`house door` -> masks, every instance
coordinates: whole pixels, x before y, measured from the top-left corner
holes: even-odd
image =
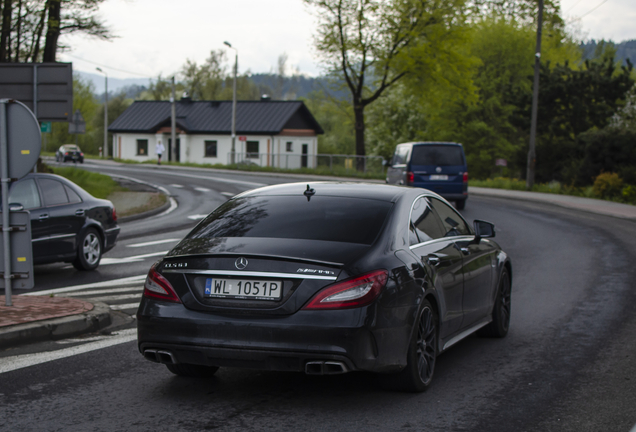
[[[180,140],[178,137],[176,140],[176,145],[174,151],[174,159],[173,156],[173,148],[171,140],[171,138],[168,138],[168,160],[171,161],[180,162]]]
[[[308,162],[308,155],[307,157],[308,151],[308,144],[302,144],[302,148],[301,165],[302,168],[307,168]]]

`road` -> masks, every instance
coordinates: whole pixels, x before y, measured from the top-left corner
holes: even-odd
[[[636,223],[600,216],[588,215],[535,203],[527,204],[519,201],[472,197],[462,213],[470,221],[478,217],[496,223],[497,239],[513,261],[513,296],[511,329],[507,339],[467,338],[439,357],[434,385],[424,394],[403,394],[379,390],[372,375],[361,373],[324,377],[224,368],[208,381],[175,377],[163,366],[145,361],[137,351],[133,321],[124,321],[113,334],[83,339],[43,343],[0,352],[0,416],[5,430],[208,430],[355,430],[498,431],[629,431],[636,422],[636,294],[633,289],[636,278]],[[120,262],[103,265],[91,278],[60,265],[46,267],[47,290],[111,280],[110,287],[96,286],[71,291],[89,298],[128,295],[133,297],[109,301],[112,305],[133,303],[141,288],[137,282],[112,282],[121,278],[142,277],[156,256],[185,234],[184,218],[209,211],[225,199],[223,193],[232,194],[262,184],[278,183],[283,178],[214,174],[215,180],[195,171],[136,169],[124,174],[164,186],[180,201],[178,210],[158,218],[122,225],[122,241],[107,257]],[[120,310],[127,316],[134,315],[134,308]],[[173,232],[170,225],[182,226]]]

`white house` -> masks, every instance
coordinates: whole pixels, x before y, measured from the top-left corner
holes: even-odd
[[[171,103],[167,101],[136,101],[107,128],[113,135],[113,157],[140,161],[156,160],[156,145],[160,140],[166,149],[161,160],[217,164],[229,164],[231,160],[231,135],[232,101],[194,101],[183,97],[176,105],[176,145],[171,144]],[[323,130],[302,101],[277,101],[263,99],[259,101],[238,101],[236,111],[235,161],[282,168],[316,167],[317,137]]]

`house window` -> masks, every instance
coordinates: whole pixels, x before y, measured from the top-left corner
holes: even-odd
[[[203,157],[209,157],[216,158],[217,156],[217,141],[206,140],[204,143],[205,149],[205,156]]]
[[[246,157],[249,158],[256,158],[256,160],[259,156],[259,141],[247,141],[246,144],[246,153],[247,153]]]
[[[287,142],[286,145],[286,151],[289,152],[293,152],[293,142]]]
[[[137,155],[142,156],[147,156],[148,154],[148,140],[146,139],[137,139]]]

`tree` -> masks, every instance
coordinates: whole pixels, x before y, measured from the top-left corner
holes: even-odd
[[[355,122],[356,154],[362,156],[366,155],[365,142],[365,125],[364,112],[366,107],[375,101],[388,89],[405,77],[417,74],[414,80],[425,81],[433,75],[441,77],[450,70],[443,70],[443,64],[452,53],[453,37],[457,28],[463,24],[463,0],[304,0],[306,4],[313,8],[319,21],[315,44],[319,57],[329,73],[341,76],[351,94]],[[363,160],[358,160],[358,169],[363,168]]]
[[[2,0],[0,4],[2,11],[2,24],[0,34],[0,62],[55,62],[58,51],[68,48],[59,43],[61,35],[79,32],[98,38],[107,39],[112,37],[108,29],[96,16],[99,6],[106,0]]]

